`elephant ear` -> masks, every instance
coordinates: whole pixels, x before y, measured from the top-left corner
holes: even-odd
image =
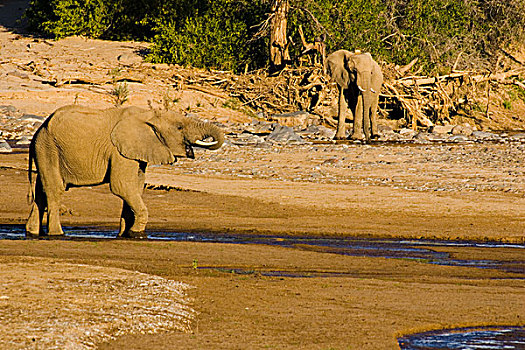
[[[351,82],[351,78],[350,73],[347,67],[347,62],[352,55],[349,51],[343,50],[339,50],[327,56],[327,62],[329,73],[331,80],[337,83],[337,85],[345,89],[349,87]]]
[[[351,52],[345,52],[345,54],[343,58],[343,62],[344,70],[348,72],[352,72],[356,70],[356,61],[355,63],[356,54],[352,54]]]
[[[169,164],[175,162],[175,157],[165,143],[163,139],[152,124],[140,118],[132,116],[128,116],[117,123],[111,133],[111,141],[117,149],[120,154],[126,158],[141,161],[152,164]]]

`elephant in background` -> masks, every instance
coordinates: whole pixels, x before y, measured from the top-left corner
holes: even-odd
[[[377,136],[377,109],[380,91],[383,81],[383,75],[380,67],[369,53],[353,53],[346,50],[339,50],[330,54],[327,58],[327,69],[332,81],[335,81],[338,86],[339,93],[338,104],[338,124],[335,139],[346,139],[345,124],[347,104],[353,116],[353,131],[351,137],[353,139],[370,141],[370,139]]]
[[[42,221],[45,210],[48,210],[48,235],[63,235],[59,217],[60,196],[71,187],[90,186],[109,183],[111,192],[123,200],[123,206],[121,214],[119,236],[130,237],[143,235],[148,218],[148,212],[142,198],[147,164],[170,164],[176,161],[178,157],[194,158],[192,145],[212,150],[220,148],[224,140],[224,135],[217,126],[170,111],[145,110],[136,107],[118,108],[100,110],[74,105],[59,108],[42,124],[35,134],[30,145],[29,164],[29,173],[31,212],[26,224],[26,234],[31,235],[43,234]],[[37,170],[36,181],[33,185],[32,167],[33,159]]]

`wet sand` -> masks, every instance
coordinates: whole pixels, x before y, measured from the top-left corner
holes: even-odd
[[[396,336],[435,329],[492,325],[525,325],[525,282],[522,274],[487,269],[430,265],[426,261],[346,256],[317,251],[270,246],[209,243],[108,240],[45,240],[0,241],[0,259],[4,264],[34,257],[52,259],[55,263],[84,264],[142,272],[195,286],[187,292],[193,299],[191,307],[197,311],[191,333],[176,331],[157,334],[128,334],[100,345],[101,349],[223,348],[227,349],[274,348],[398,349]],[[178,190],[146,190],[144,197],[150,212],[149,228],[176,231],[249,234],[358,236],[385,237],[391,236],[460,239],[486,239],[517,242],[524,236],[523,198],[508,192],[416,192],[381,186],[376,187],[344,184],[295,183],[283,180],[245,179],[221,175],[172,174],[168,168],[150,168],[147,182],[175,186]],[[63,225],[93,225],[117,228],[120,200],[109,193],[107,186],[73,189],[64,196]],[[25,199],[27,180],[25,154],[1,155],[0,182],[0,223],[24,223],[29,209]],[[523,249],[441,247],[434,250],[447,252],[460,259],[523,260]],[[263,271],[288,271],[292,274],[324,275],[329,277],[265,277]],[[236,269],[250,272],[241,274],[231,273]],[[333,204],[332,198],[346,198]]]

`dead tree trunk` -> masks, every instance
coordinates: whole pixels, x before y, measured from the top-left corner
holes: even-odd
[[[276,0],[272,10],[272,16],[270,28],[270,64],[273,71],[282,69],[290,59],[288,50],[287,29],[287,16],[289,9],[289,0]]]

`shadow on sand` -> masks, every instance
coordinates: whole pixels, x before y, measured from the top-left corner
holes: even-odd
[[[27,21],[23,17],[24,14],[29,4],[30,0],[0,0],[0,27],[2,27],[7,31],[19,34],[28,34],[26,29]]]

